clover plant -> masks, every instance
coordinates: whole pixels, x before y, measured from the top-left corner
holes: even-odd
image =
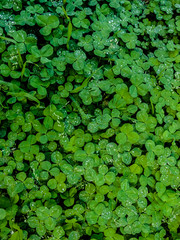
[[[0,240],[38,240],[42,239],[55,240],[78,240],[82,239],[103,240],[180,240],[180,152],[179,148],[180,134],[180,45],[179,41],[180,29],[180,0],[65,0],[61,1],[33,0],[26,1],[18,0],[0,0],[0,181]]]

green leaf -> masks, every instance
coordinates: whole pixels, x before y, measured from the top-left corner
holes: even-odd
[[[52,65],[56,67],[58,70],[63,72],[64,70],[65,72],[66,66],[66,62],[64,57],[61,56],[57,58],[53,58],[52,61]]]
[[[76,240],[80,239],[80,234],[76,231],[72,231],[69,236],[68,239],[71,240]]]
[[[15,45],[17,42],[10,38],[4,37],[5,36],[0,36],[0,40],[1,39],[14,43]]]
[[[139,141],[139,137],[138,133],[135,132],[131,132],[127,134],[128,140],[130,143],[134,144],[138,142]]]
[[[29,93],[23,92],[16,93],[12,92],[8,92],[7,95],[10,95],[16,97],[20,97],[27,98],[32,101],[36,101],[34,102],[38,103],[38,107],[40,105],[40,101],[35,97]]]
[[[50,179],[47,184],[47,186],[51,189],[55,189],[57,187],[57,183],[55,179]]]
[[[22,240],[22,236],[21,239],[18,231],[17,231],[15,232],[11,235],[10,240]]]
[[[120,36],[124,43],[125,41],[127,48],[131,49],[135,48],[137,41],[137,37],[135,33],[123,33],[121,34],[122,33],[118,34],[119,38]]]
[[[142,167],[136,164],[134,164],[130,166],[130,169],[132,173],[137,174],[141,174],[143,170]]]
[[[49,217],[45,219],[45,226],[47,230],[51,231],[55,229],[56,224],[56,220],[50,217]]]
[[[77,93],[83,89],[83,88],[87,87],[88,83],[94,74],[104,66],[100,66],[102,67],[99,67],[96,71],[91,74],[92,75],[88,77],[83,81],[82,85],[71,91],[71,93]]]
[[[64,7],[62,5],[62,9],[67,19],[69,19],[68,15]],[[64,1],[63,4],[65,4]]]
[[[180,31],[180,19],[176,21],[177,30]]]
[[[56,16],[50,15],[52,16],[42,15],[38,15],[36,18],[37,24],[41,27],[43,27],[47,26],[51,28],[49,29],[57,28],[59,24],[59,20]]]
[[[4,209],[0,208],[0,220],[3,220],[6,216],[6,211]]]
[[[9,67],[5,64],[1,64],[0,67],[1,73],[4,77],[8,77],[11,71]],[[4,81],[0,81],[0,84],[4,83],[2,82]]]
[[[59,238],[63,237],[65,234],[65,232],[61,226],[57,226],[57,228],[56,226],[53,232],[54,237]]]
[[[36,228],[37,224],[38,226],[39,221],[37,217],[31,216],[33,217],[30,217],[27,221],[30,227],[32,228]]]
[[[93,46],[92,42],[93,44],[92,36],[91,35],[87,35],[84,37],[82,37],[79,39],[78,46],[83,47],[84,47],[84,50],[88,52],[92,51],[93,50]]]
[[[67,47],[69,50],[69,44],[68,44],[70,40],[72,32],[72,24],[69,20],[68,26],[68,30],[67,39]]]
[[[62,213],[62,208],[59,206],[52,206],[50,209],[50,215],[54,218],[59,218]]]
[[[81,50],[77,50],[74,52],[74,56],[76,60],[75,60],[73,64],[73,68],[77,71],[79,71],[83,69],[85,64],[86,54]]]
[[[136,98],[138,94],[137,95],[137,90],[136,86],[132,85],[131,85],[129,89],[130,95],[134,98]]]
[[[26,153],[30,151],[31,145],[29,142],[25,141],[24,141],[20,143],[19,146],[21,152]]]
[[[96,224],[98,217],[98,215],[93,211],[89,211],[91,212],[87,212],[85,218],[86,216],[86,219],[89,225],[91,225]]]
[[[26,32],[22,30],[17,30],[19,31],[14,31],[12,35],[12,36],[15,40],[17,42],[25,42],[26,36],[27,38],[27,33]]]
[[[116,136],[116,142],[119,144],[125,144],[127,140],[127,138],[125,134],[123,133],[118,133]]]
[[[21,80],[22,80],[26,69],[26,65],[27,63],[26,61],[23,65],[23,67],[21,73]]]
[[[48,57],[52,55],[53,53],[53,47],[51,45],[47,44],[48,45],[43,46],[40,51],[40,53],[41,57]]]
[[[36,211],[37,216],[40,220],[44,220],[48,217],[50,213],[48,208],[43,206],[41,207],[39,207]]]
[[[157,182],[155,186],[156,190],[157,191],[159,196],[160,196],[166,191],[166,187],[163,183],[159,182]]]
[[[4,41],[0,41],[0,53],[4,52],[5,48],[6,50],[6,45]]]
[[[46,231],[45,227],[44,226],[44,225],[39,223],[36,228],[36,230],[39,236],[41,237],[45,235]]]

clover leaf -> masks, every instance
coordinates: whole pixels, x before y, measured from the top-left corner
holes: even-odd
[[[91,212],[87,212],[86,217],[87,220],[89,225],[96,224],[98,217],[98,215],[93,211],[89,211]]]
[[[31,50],[31,55],[28,55],[28,60],[34,62],[36,62],[40,60],[43,64],[50,62],[51,61],[47,58],[50,57],[53,53],[53,47],[50,45],[48,44],[44,46],[39,50],[37,46],[32,46],[30,52]]]
[[[12,37],[13,37],[15,41],[20,42],[25,42],[27,35],[27,33],[26,32],[22,30],[17,30],[19,31],[16,31],[12,33]]]
[[[8,67],[9,66],[5,64],[1,64],[3,65],[0,65],[1,74],[6,77],[8,77],[10,75],[12,78],[17,79],[21,76],[21,72],[17,71],[14,70]]]
[[[46,36],[50,34],[52,30],[53,29],[57,28],[59,24],[59,18],[58,20],[57,16],[53,15],[47,16],[49,15],[37,15],[36,20],[37,24],[41,27],[40,32],[42,35]]]
[[[84,47],[84,50],[88,52],[89,52],[93,50],[93,43],[92,45],[93,42],[92,37],[89,35],[84,36],[86,37],[82,37],[79,39],[78,46],[83,47]]]
[[[81,50],[77,50],[73,53],[67,53],[65,57],[65,58],[67,62],[68,63],[72,64],[74,69],[77,71],[79,71],[83,69],[85,64],[86,54]]]
[[[180,162],[179,157],[180,121],[180,57],[179,53],[180,5],[174,0],[148,1],[128,1],[110,0],[106,2],[94,0],[31,1],[13,0],[0,0],[0,52],[1,56],[0,71],[0,239],[33,240],[47,239],[51,240],[62,239],[103,239],[108,240],[139,239],[179,239],[180,214],[179,210]],[[32,105],[30,101],[35,102],[39,105]]]
[[[86,19],[86,15],[85,11],[77,11],[76,14],[76,18],[75,16],[72,20],[73,25],[78,28],[82,27],[83,28],[87,29],[89,27],[90,23],[88,19]]]
[[[52,65],[56,67],[58,71],[62,71],[61,72],[65,71],[66,67],[65,57],[61,56],[57,58],[53,58],[52,61]]]
[[[60,238],[64,236],[65,234],[65,232],[61,226],[57,226],[53,231],[53,236],[57,238],[60,237]]]
[[[3,0],[2,3],[3,8],[8,9],[14,8],[12,9],[15,11],[20,11],[22,8],[22,1],[20,0],[14,0],[16,1],[11,0],[8,2],[7,2]]]
[[[118,35],[118,38],[119,36],[122,40],[122,41],[126,43],[127,48],[132,49],[134,49],[137,43],[138,43],[137,41],[137,37],[135,33],[122,33],[121,35],[121,31]]]
[[[74,231],[73,230],[70,234],[68,239],[71,240],[76,240],[80,239],[80,234],[78,232]]]
[[[44,10],[44,9],[40,4],[36,4],[33,6],[28,6],[26,9],[27,11],[33,14],[37,13],[42,14]]]
[[[176,22],[177,30],[180,31],[180,20],[179,18]]]
[[[104,38],[100,32],[95,32],[94,34],[93,32],[93,36],[92,34],[94,48],[98,50],[103,50],[108,41],[107,40],[105,37]]]
[[[17,15],[14,17],[14,21],[15,19],[17,25],[23,26],[27,24],[27,25],[31,26],[35,25],[35,20],[31,15],[31,14],[24,10],[23,9],[20,13],[20,15]]]
[[[29,82],[32,87],[37,88],[38,92],[38,94],[42,95],[46,95],[47,93],[46,86],[47,88],[49,84],[46,82],[41,81],[39,77],[34,75],[33,77],[33,75],[29,78]]]
[[[0,220],[3,220],[6,216],[6,211],[4,209],[0,208]]]

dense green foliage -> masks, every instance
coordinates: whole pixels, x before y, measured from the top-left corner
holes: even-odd
[[[178,143],[180,139],[180,46],[179,42],[180,32],[180,0],[174,0],[62,0],[0,0],[0,181],[0,240],[7,240],[66,240],[90,239],[109,240],[180,240],[180,164]]]

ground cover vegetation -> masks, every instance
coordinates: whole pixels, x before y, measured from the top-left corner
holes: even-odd
[[[178,145],[180,138],[180,45],[179,41],[180,31],[180,0],[174,0],[65,0],[0,0],[0,7],[0,212],[0,240],[60,240],[96,239],[104,240],[180,240],[180,235],[180,150]]]

